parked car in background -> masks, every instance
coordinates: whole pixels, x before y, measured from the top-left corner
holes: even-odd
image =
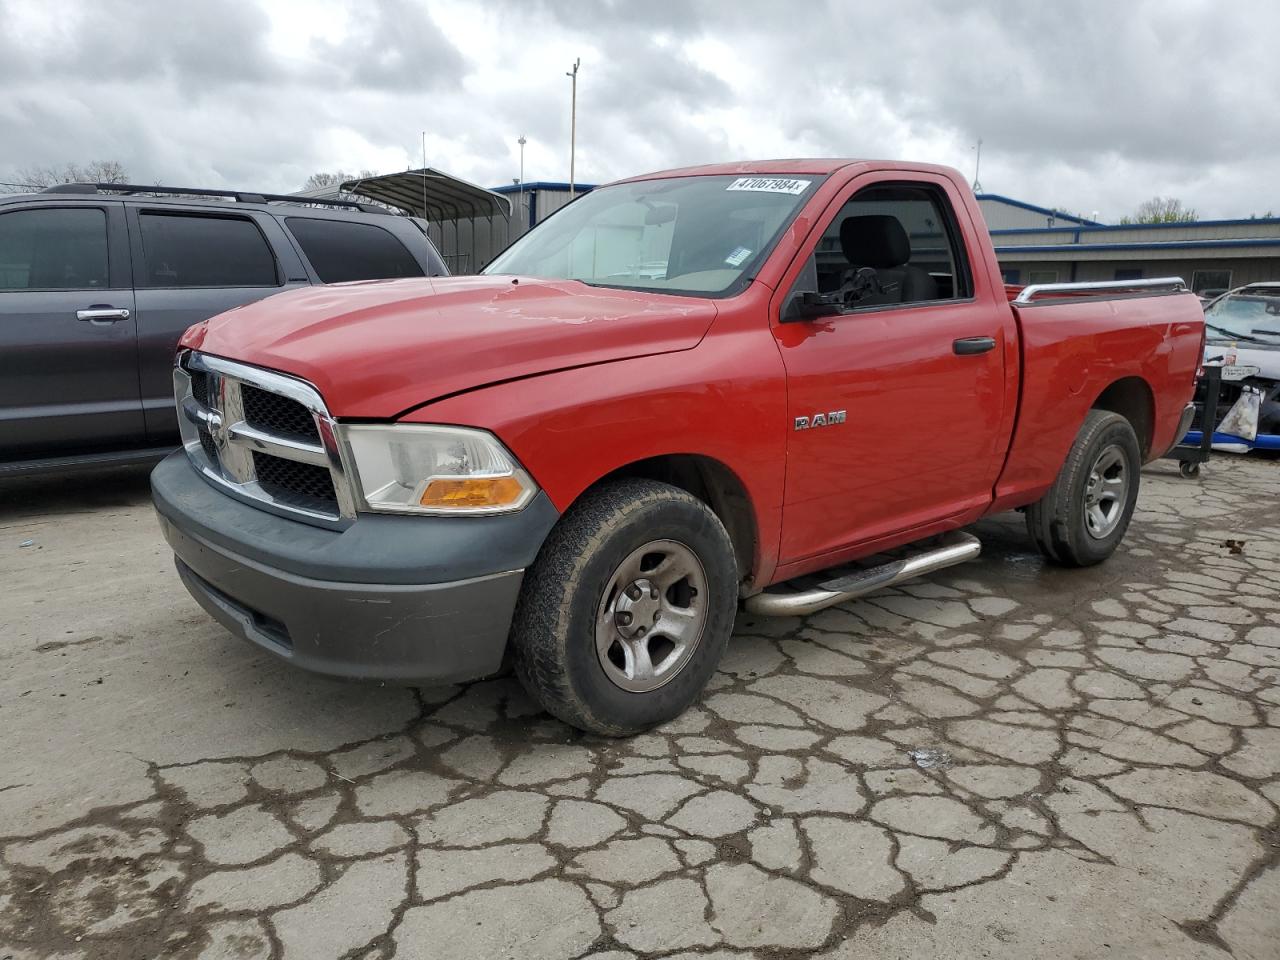
[[[0,196],[0,476],[158,458],[178,443],[179,433],[172,398],[172,362],[179,336],[194,323],[290,288],[347,281],[445,275],[447,270],[419,223],[376,206],[346,201],[317,201],[257,193],[125,185],[63,184],[37,194]]]
[[[1122,541],[1137,501],[1141,464],[1166,452],[1186,432],[1205,325],[1201,308],[1179,279],[1029,287],[1010,300],[975,196],[957,171],[928,165],[838,160],[788,160],[672,170],[595,189],[531,230],[477,276],[296,291],[204,322],[185,334],[174,378],[185,444],[152,472],[153,499],[185,585],[208,612],[240,637],[301,667],[344,676],[444,683],[495,673],[510,648],[518,676],[547,711],[580,728],[617,736],[671,719],[700,695],[725,648],[740,599],[757,616],[800,616],[977,555],[979,541],[958,529],[994,512],[1025,508],[1029,536],[1053,563],[1079,567],[1103,562]],[[855,571],[830,569],[902,546],[907,554]]]
[[[1205,309],[1207,339],[1204,363],[1223,367],[1215,421],[1214,448],[1237,452],[1258,449],[1280,451],[1280,282],[1259,282],[1233,289],[1215,298]],[[1186,442],[1200,443],[1203,420],[1202,411],[1198,415]],[[1197,401],[1203,406],[1205,390],[1202,384],[1197,393]]]

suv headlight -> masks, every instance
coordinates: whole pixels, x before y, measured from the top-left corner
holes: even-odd
[[[536,495],[538,487],[495,436],[480,430],[448,426],[398,424],[390,425],[347,425],[341,429],[352,458],[363,505],[370,511],[443,515],[504,513],[520,510]]]

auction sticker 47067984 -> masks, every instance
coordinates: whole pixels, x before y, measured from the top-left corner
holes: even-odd
[[[774,178],[744,177],[735,179],[726,189],[730,191],[748,191],[781,193],[795,195],[801,195],[813,181],[803,179],[785,178]]]

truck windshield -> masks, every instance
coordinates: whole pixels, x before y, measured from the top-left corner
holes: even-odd
[[[573,202],[513,244],[482,272],[489,275],[513,275],[576,280],[595,286],[648,290],[690,296],[730,296],[745,287],[784,229],[823,178],[817,176],[783,177],[690,176],[633,182],[597,189]]]
[[[1245,340],[1261,340],[1265,342],[1280,342],[1280,289],[1274,294],[1263,295],[1249,294],[1234,294],[1221,298],[1205,311],[1205,323],[1219,334],[1218,339],[1233,335]]]

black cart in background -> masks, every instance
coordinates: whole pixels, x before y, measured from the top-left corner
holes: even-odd
[[[1193,445],[1180,443],[1165,454],[1164,459],[1178,460],[1180,475],[1185,478],[1193,478],[1199,474],[1200,465],[1210,458],[1215,430],[1218,420],[1218,408],[1222,379],[1222,367],[1218,365],[1206,365],[1201,368],[1201,380],[1205,388],[1203,401],[1196,400],[1197,414],[1194,422],[1200,423],[1200,442]]]

